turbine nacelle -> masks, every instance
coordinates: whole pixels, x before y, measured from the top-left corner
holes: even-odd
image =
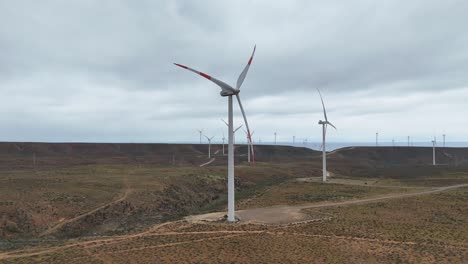
[[[241,91],[238,89],[230,88],[232,89],[223,89],[220,93],[220,95],[224,97],[236,95]]]

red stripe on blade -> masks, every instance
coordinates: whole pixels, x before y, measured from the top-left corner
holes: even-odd
[[[208,75],[204,73],[200,72],[200,75],[208,79],[209,80],[211,80],[211,76]]]
[[[253,59],[253,57],[250,57],[249,62],[248,60],[248,65],[250,65]]]
[[[188,69],[188,67],[180,64],[174,63],[175,65],[181,67],[185,69]]]

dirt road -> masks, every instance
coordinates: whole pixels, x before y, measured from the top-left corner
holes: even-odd
[[[338,202],[332,202],[308,204],[297,206],[280,206],[242,210],[236,212],[244,223],[257,223],[278,224],[300,222],[307,220],[307,216],[300,211],[303,209],[350,205],[382,201],[382,200],[395,199],[425,195],[468,186],[468,184],[460,184],[451,186],[434,188],[430,190],[421,191],[410,193],[396,194]],[[211,239],[221,239],[246,233],[257,233],[266,231],[231,231],[227,230],[191,232],[173,232],[175,231],[164,232],[164,227],[171,224],[184,221],[175,221],[156,225],[149,229],[140,233],[125,235],[106,237],[84,241],[76,241],[71,240],[68,244],[46,248],[32,248],[0,253],[0,260],[41,255],[50,253],[74,247],[87,248],[93,248],[105,244],[107,245],[122,242],[127,240],[141,237],[152,236],[185,235],[192,233],[197,234],[211,233],[224,234],[224,236],[206,238],[177,243],[171,243],[155,246],[156,247],[164,247],[187,243],[191,243]],[[221,212],[210,214],[191,216],[185,218],[187,222],[208,221],[214,221],[224,216],[225,212]],[[84,216],[78,216],[74,218],[66,221],[70,222]],[[355,238],[341,237],[344,239],[363,239],[361,238]],[[328,237],[321,235],[309,235],[307,236]],[[289,235],[281,233],[273,233],[276,235]],[[146,247],[132,250],[148,249]],[[92,211],[98,210],[98,207]],[[279,226],[276,228],[283,228]]]
[[[200,167],[203,167],[210,164],[215,161],[215,158],[211,158],[208,162],[201,164]]]
[[[118,203],[125,200],[131,192],[133,190],[129,187],[128,182],[128,178],[126,175],[124,179],[124,184],[125,188],[123,193],[118,197],[114,200],[113,200],[94,209],[79,215],[72,218],[60,221],[40,234],[39,237],[43,237],[49,235],[53,233],[63,226],[72,222],[76,221],[94,213],[107,207],[108,206]]]
[[[328,202],[308,204],[293,206],[277,206],[261,208],[256,208],[236,211],[236,214],[242,222],[269,224],[285,224],[304,221],[308,220],[308,215],[302,212],[303,209],[350,205],[382,201],[382,200],[395,199],[430,194],[467,186],[468,184],[461,184],[450,186],[433,188],[429,190],[418,191],[409,193],[403,193],[384,195],[375,197],[351,200],[336,202]],[[199,222],[200,221],[216,221],[223,217],[226,213],[224,212],[220,212],[216,213],[201,215],[190,216],[186,218],[189,221]]]

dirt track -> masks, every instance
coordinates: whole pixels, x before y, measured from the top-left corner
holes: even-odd
[[[133,190],[129,187],[128,183],[128,179],[127,175],[124,179],[124,184],[125,188],[123,192],[118,198],[100,206],[94,209],[79,215],[72,218],[61,221],[57,223],[39,235],[39,237],[41,237],[49,235],[53,233],[60,228],[65,225],[83,218],[96,212],[103,209],[108,206],[118,203],[125,200],[131,192]]]
[[[270,224],[285,224],[309,220],[308,215],[302,212],[303,209],[327,207],[337,206],[341,206],[374,202],[391,199],[410,197],[435,193],[457,188],[468,186],[468,184],[461,184],[452,186],[432,188],[431,190],[427,190],[408,193],[393,194],[361,199],[350,200],[338,202],[331,202],[307,204],[295,206],[277,206],[261,208],[256,208],[236,211],[236,215],[244,222]],[[225,215],[225,212],[220,212],[216,213],[212,213],[203,215],[190,216],[185,219],[196,222],[201,221],[215,221],[221,218]]]
[[[215,158],[211,158],[209,161],[198,166],[203,167],[210,164],[215,161]]]
[[[75,241],[64,245],[47,248],[48,249],[34,248],[0,253],[0,260],[5,259],[17,258],[41,255],[58,251],[74,247],[87,248],[93,248],[105,244],[112,244],[136,238],[150,236],[165,236],[174,235],[201,234],[209,233],[224,234],[223,236],[206,238],[181,242],[171,243],[155,246],[158,247],[168,247],[176,245],[195,242],[199,242],[205,240],[221,239],[243,234],[248,233],[270,233],[274,235],[304,235],[328,238],[333,236],[316,235],[298,234],[272,233],[268,231],[231,231],[227,230],[213,231],[189,232],[159,231],[167,225],[182,221],[175,221],[156,225],[146,231],[134,234],[108,237],[85,241]],[[388,195],[370,198],[352,200],[339,202],[328,203],[309,204],[297,206],[279,206],[264,208],[260,208],[238,211],[237,215],[245,222],[275,224],[290,223],[299,222],[307,219],[301,211],[302,209],[349,205],[373,202],[391,199],[395,199],[430,194],[468,186],[468,184],[460,184],[451,186],[434,188],[430,190],[401,194]],[[224,215],[225,212],[186,217],[189,222],[193,222],[209,220],[214,220]],[[391,241],[379,241],[375,239],[366,239],[372,242],[377,242],[394,243]],[[343,237],[335,237],[343,239],[361,239],[363,238]],[[70,222],[81,215],[74,218],[66,221]],[[136,248],[132,250],[140,250],[140,248]],[[404,242],[408,244],[413,242]],[[283,228],[279,226],[276,228]]]

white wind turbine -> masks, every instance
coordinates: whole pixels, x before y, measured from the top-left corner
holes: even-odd
[[[240,126],[234,129],[233,132],[233,144],[234,146],[236,142],[235,137],[236,132],[244,125],[240,125]],[[221,121],[223,121],[226,125],[228,128],[229,130],[229,125],[225,120],[221,119]]]
[[[214,137],[213,135],[210,139],[208,136],[204,135],[208,141],[209,144],[208,149],[208,157],[210,160],[211,156],[211,141]]]
[[[322,151],[323,159],[322,157],[323,165],[323,174],[322,178],[323,182],[326,182],[327,177],[326,160],[326,136],[327,126],[329,125],[336,129],[336,128],[333,124],[328,121],[326,111],[323,100],[322,96],[319,89],[317,89],[318,93],[319,93],[323,108],[324,115],[325,121],[319,120],[318,124],[322,125],[322,134],[323,132],[322,139]]]
[[[225,144],[225,138],[224,133],[223,131],[222,143],[223,141],[222,146],[223,156],[225,156],[225,146],[224,148]]]
[[[201,144],[202,143],[202,139],[203,129],[199,130],[197,130],[199,133],[199,143]]]
[[[249,142],[249,136],[246,130],[243,131],[245,132],[247,137],[248,157],[248,162],[250,165],[251,161],[251,157],[250,153],[253,152],[253,142]],[[253,136],[255,132],[256,131],[251,131],[253,132],[249,135],[252,136]]]
[[[274,143],[276,146],[277,142],[277,132],[274,132]]]
[[[249,69],[255,53],[256,47],[254,49],[249,59],[247,64],[237,79],[236,88],[207,74],[198,71],[183,65],[175,63],[175,65],[198,74],[207,79],[213,82],[221,88],[220,94],[224,97],[228,97],[228,114],[229,128],[228,143],[229,141],[228,150],[228,215],[227,220],[230,222],[234,222],[235,218],[234,181],[234,151],[233,142],[234,138],[233,123],[233,102],[232,96],[236,96],[240,109],[242,113],[247,130],[249,134],[249,140],[251,142],[250,131],[245,113],[239,96],[240,88],[246,76]]]
[[[436,145],[436,139],[435,136],[433,141],[432,139],[433,149],[433,164],[435,167],[436,163],[436,157],[435,153]]]

